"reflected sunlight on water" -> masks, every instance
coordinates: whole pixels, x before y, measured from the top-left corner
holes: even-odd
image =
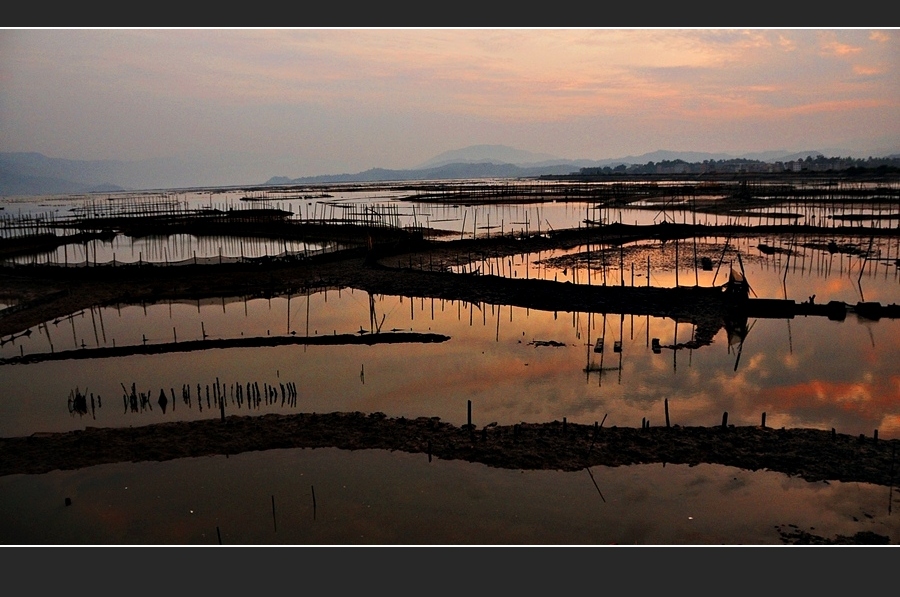
[[[900,439],[900,320],[870,320],[851,312],[842,322],[819,316],[749,319],[744,340],[721,327],[707,346],[683,348],[697,330],[689,321],[618,313],[550,312],[510,306],[368,293],[346,288],[260,298],[241,297],[96,307],[59,317],[0,340],[0,359],[123,346],[169,346],[163,354],[0,364],[0,437],[219,417],[215,393],[223,388],[228,414],[358,411],[408,417],[434,417],[464,425],[471,400],[475,425],[560,421],[628,427],[663,424],[666,400],[674,425],[716,426],[725,411],[734,425],[758,425],[763,412],[770,427],[808,427]],[[216,543],[218,527],[225,543],[418,544],[776,544],[792,528],[830,537],[870,530],[900,540],[897,517],[887,517],[888,488],[839,483],[815,484],[768,472],[750,472],[718,466],[639,466],[594,470],[575,473],[499,470],[461,462],[426,462],[421,455],[324,449],[275,451],[156,463],[106,465],[82,470],[0,477],[0,534],[10,543]],[[838,246],[827,237],[780,239],[756,236],[586,246],[515,256],[478,256],[452,271],[596,285],[665,287],[722,285],[731,269],[743,269],[755,296],[805,302],[896,303],[900,240],[845,237]],[[407,192],[362,187],[327,197],[271,196],[264,200],[299,217],[329,218],[350,204],[392,205],[405,224],[421,224],[452,232],[454,238],[583,226],[585,220],[649,224],[660,221],[690,221],[689,212],[663,209],[601,209],[570,202],[517,205],[431,205],[412,200]],[[174,235],[164,239],[126,239],[56,250],[38,261],[161,262],[221,255],[234,258],[331,250],[328,244]],[[388,334],[412,332],[449,335],[447,342],[358,345],[296,345],[175,352],[181,342],[224,339]],[[176,193],[174,199],[192,206],[236,207],[245,191]],[[63,213],[82,198],[7,203],[7,210]],[[702,223],[760,222],[775,216],[697,214]],[[241,389],[258,386],[274,390],[276,398],[255,404],[240,401]],[[134,409],[127,398],[131,388],[150,397],[145,408]],[[86,410],[73,410],[68,401],[74,390],[89,397]],[[824,206],[801,211],[806,220],[827,218]],[[278,532],[273,530],[270,496],[278,500]],[[284,400],[284,386],[297,388],[297,401]],[[309,492],[313,485],[319,498],[315,520]],[[172,397],[164,410],[156,400],[160,393]]]

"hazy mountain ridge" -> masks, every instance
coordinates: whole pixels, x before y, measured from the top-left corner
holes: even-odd
[[[563,160],[555,156],[547,154],[539,154],[502,145],[474,145],[463,148],[444,152],[415,167],[414,170],[420,170],[434,168],[453,163],[467,164],[474,163],[488,163],[521,165],[525,164],[544,165],[551,163],[569,163],[571,160]]]
[[[74,160],[59,158],[51,158],[37,152],[0,152],[0,195],[27,195],[83,193],[146,189],[183,188],[202,185],[196,179],[195,166],[191,161],[175,158],[164,158],[136,161],[108,160]]]
[[[41,154],[33,153],[0,153],[0,193],[7,195],[82,193],[103,189],[120,189],[117,185],[112,184],[114,170],[120,167],[117,161],[96,162],[58,159],[49,158]]]
[[[531,177],[552,174],[562,175],[571,173],[579,169],[570,163],[559,165],[523,167],[512,164],[483,162],[479,163],[464,163],[458,162],[431,168],[404,170],[395,170],[376,168],[353,174],[323,175],[290,179],[286,177],[274,177],[265,184],[315,184],[324,183],[429,180],[479,178],[504,178]]]
[[[264,183],[247,180],[245,185],[272,185],[479,178],[528,177],[571,174],[585,168],[641,164],[680,160],[691,163],[712,160],[749,159],[768,162],[797,160],[816,155],[867,157],[858,152],[834,149],[815,151],[792,152],[777,150],[736,155],[731,154],[659,150],[641,155],[597,160],[562,158],[501,145],[475,145],[444,152],[413,169],[396,169],[374,168],[361,172],[300,177],[274,176]],[[211,186],[233,186],[212,184],[198,174],[200,162],[189,158],[165,158],[137,161],[107,160],[73,160],[48,157],[36,152],[0,152],[0,196],[112,192],[126,190],[172,189]],[[900,152],[896,149],[890,152],[868,154],[877,157],[889,157]]]
[[[735,155],[734,154],[659,150],[637,156],[629,156],[599,160],[557,158],[546,154],[538,154],[502,145],[474,145],[465,148],[444,152],[425,162],[419,168],[406,170],[392,170],[376,168],[353,174],[323,175],[295,178],[281,176],[272,178],[265,184],[274,185],[416,180],[480,178],[533,177],[547,175],[563,175],[577,172],[582,168],[643,164],[679,160],[691,163],[710,161],[741,159],[769,162],[798,160],[820,155],[833,156],[847,156],[854,152],[843,150],[789,152],[788,150],[776,150]]]

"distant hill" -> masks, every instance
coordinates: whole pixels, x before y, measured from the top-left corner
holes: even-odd
[[[82,193],[98,190],[122,189],[113,183],[114,173],[120,166],[120,162],[108,161],[91,162],[48,158],[40,153],[0,153],[0,194],[10,195]]]
[[[567,161],[548,154],[539,154],[502,145],[474,145],[463,148],[444,152],[419,165],[414,169],[419,170],[433,168],[449,164],[471,164],[480,163],[509,164],[521,166],[552,162],[561,163]]]
[[[517,177],[532,177],[569,174],[577,172],[584,168],[625,166],[679,160],[691,163],[709,161],[744,159],[770,162],[803,159],[809,156],[814,157],[824,152],[812,151],[790,153],[786,150],[777,150],[736,155],[731,154],[659,150],[641,155],[597,160],[560,158],[545,154],[539,154],[503,145],[474,145],[441,153],[413,169],[395,170],[376,168],[357,173],[348,173],[291,178],[282,176],[273,177],[265,184],[272,185],[340,183],[387,181]],[[849,155],[849,152],[839,152],[831,155]]]
[[[122,189],[113,185],[97,187],[75,183],[70,180],[44,176],[35,176],[21,175],[0,166],[0,195],[14,196],[21,195],[47,195],[97,192],[111,192]]]
[[[602,160],[598,163],[602,166],[645,164],[649,162],[675,161],[680,160],[690,163],[701,163],[705,161],[714,161],[740,159],[753,160],[765,162],[787,161],[803,159],[809,156],[814,158],[818,155],[825,155],[830,158],[849,154],[846,150],[842,153],[816,151],[789,152],[785,150],[778,150],[738,154],[675,151],[667,150],[658,150],[653,152],[642,154],[638,156],[628,156],[611,160]]]
[[[830,149],[822,151],[789,152],[782,150],[732,155],[721,153],[687,152],[660,150],[640,155],[597,160],[585,159],[569,159],[531,152],[503,145],[474,145],[441,153],[413,169],[392,169],[375,168],[356,173],[328,174],[295,178],[275,176],[262,184],[273,185],[481,178],[517,178],[566,175],[579,172],[583,168],[628,166],[679,160],[691,163],[735,159],[744,159],[768,162],[797,160],[822,155],[828,157],[851,156],[863,158],[868,156],[846,150]],[[216,186],[211,180],[219,180],[212,171],[224,171],[232,179],[244,177],[235,173],[233,163],[243,163],[232,155],[229,162],[220,157],[205,161],[198,158],[166,158],[138,161],[103,160],[89,161],[51,158],[38,153],[0,153],[0,195],[62,194]],[[897,153],[896,149],[871,154],[876,157]],[[248,180],[242,184],[260,184],[258,180]]]
[[[462,179],[475,178],[510,178],[533,177],[548,175],[564,175],[578,171],[579,166],[569,164],[545,166],[523,167],[510,164],[484,162],[486,163],[453,163],[431,168],[404,170],[393,170],[376,168],[353,174],[321,175],[291,179],[284,177],[274,177],[265,183],[271,185],[339,183],[389,181]]]
[[[39,153],[28,153],[0,152],[0,195],[21,195],[66,194],[97,192],[111,192],[136,189],[182,188],[192,186],[198,186],[196,165],[177,158],[166,158],[137,161],[103,160],[73,160],[48,157]]]
[[[499,164],[511,164],[522,167],[536,167],[574,165],[579,168],[588,167],[642,164],[654,162],[681,160],[688,163],[736,159],[748,159],[768,162],[804,159],[808,156],[815,157],[820,154],[828,156],[838,156],[851,155],[847,150],[839,150],[791,152],[783,150],[739,154],[660,150],[635,156],[631,155],[617,158],[609,158],[597,160],[560,158],[546,154],[538,154],[503,145],[474,145],[460,149],[444,152],[417,167],[416,170],[436,167],[453,163],[462,164],[488,163]]]

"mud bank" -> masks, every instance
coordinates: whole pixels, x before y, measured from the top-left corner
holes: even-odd
[[[377,449],[421,454],[430,459],[462,460],[498,468],[574,471],[594,466],[622,466],[647,463],[696,464],[706,463],[732,466],[748,470],[769,470],[813,481],[863,482],[893,487],[900,469],[895,459],[899,440],[880,440],[812,429],[778,429],[750,426],[620,428],[555,421],[547,423],[522,423],[514,425],[457,426],[432,418],[387,418],[383,413],[345,413],[245,416],[229,416],[199,421],[163,423],[130,428],[94,428],[62,433],[37,433],[30,436],[0,439],[0,475],[44,473],[118,462],[158,461],[276,449],[333,447],[346,450]]]
[[[90,348],[47,353],[34,353],[18,357],[0,359],[0,365],[15,364],[27,364],[50,361],[103,358],[199,351],[214,349],[267,347],[293,345],[369,345],[404,343],[437,343],[449,340],[449,336],[430,333],[400,332],[387,332],[366,335],[356,334],[342,334],[307,336],[270,336],[196,340],[159,344]]]

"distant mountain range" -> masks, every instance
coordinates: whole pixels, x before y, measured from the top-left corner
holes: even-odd
[[[99,192],[112,192],[124,190],[143,189],[182,188],[193,186],[195,165],[176,158],[168,158],[138,161],[100,160],[89,161],[51,158],[39,153],[0,153],[0,195],[22,195],[67,194]]]
[[[689,162],[742,158],[769,162],[797,160],[822,154],[827,157],[848,156],[859,153],[836,149],[790,153],[784,150],[737,155],[718,153],[685,152],[661,150],[636,156],[600,160],[570,159],[535,153],[502,145],[475,145],[442,153],[412,169],[398,170],[375,168],[356,173],[332,174],[294,178],[275,176],[262,184],[273,185],[480,178],[511,178],[570,174],[584,168],[639,164],[679,159]],[[0,196],[109,192],[132,190],[169,189],[210,186],[197,179],[198,166],[190,161],[173,158],[138,161],[103,160],[91,161],[50,158],[39,153],[0,153]],[[247,185],[261,184],[256,181],[248,181]]]
[[[834,149],[823,151],[814,150],[798,152],[784,150],[750,153],[738,155],[719,153],[687,152],[660,150],[640,155],[600,160],[568,159],[525,151],[502,145],[474,145],[469,147],[441,153],[414,169],[405,170],[371,169],[359,173],[323,175],[296,178],[274,177],[267,181],[268,185],[313,184],[388,181],[533,177],[548,175],[563,175],[577,172],[582,168],[654,163],[679,159],[690,163],[721,160],[744,159],[768,162],[797,160],[822,155],[828,157],[849,156],[854,153],[847,150]]]
[[[505,178],[532,177],[555,174],[560,175],[569,174],[578,170],[581,166],[575,166],[570,162],[559,165],[537,166],[522,166],[506,163],[482,162],[458,162],[428,168],[405,170],[393,170],[376,168],[353,174],[323,175],[290,179],[286,177],[274,177],[267,181],[266,185],[306,184],[357,182],[435,180],[479,178]]]

